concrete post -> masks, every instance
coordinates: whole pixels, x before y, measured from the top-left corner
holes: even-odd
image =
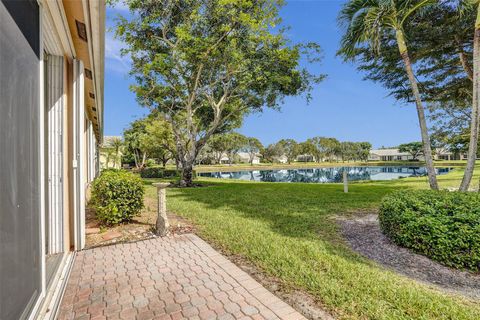
[[[152,183],[157,188],[158,198],[158,214],[156,224],[156,234],[159,236],[164,236],[168,233],[169,224],[167,215],[166,202],[166,188],[171,184],[167,183]]]
[[[343,177],[344,189],[344,193],[348,193],[348,175],[347,168],[343,168]]]

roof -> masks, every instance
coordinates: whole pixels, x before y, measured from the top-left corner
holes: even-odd
[[[399,149],[395,148],[391,148],[393,149],[380,149],[372,150],[371,149],[370,154],[372,154],[380,156],[409,156],[410,154],[406,152],[400,152]]]
[[[104,109],[103,105],[104,85],[104,63],[105,41],[105,19],[106,9],[105,0],[99,0],[91,1],[87,0],[75,1],[53,1],[43,0],[42,2],[48,22],[57,32],[61,42],[61,46],[55,54],[59,55],[63,55],[71,61],[73,59],[78,59],[83,62],[85,71],[84,83],[85,89],[85,94],[86,116],[92,123],[97,140],[101,143],[103,135],[103,119]],[[80,35],[79,27],[82,31],[83,26],[85,34]]]

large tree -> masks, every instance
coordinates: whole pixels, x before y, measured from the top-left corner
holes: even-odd
[[[141,136],[141,143],[144,147],[144,150],[147,154],[149,158],[157,158],[165,168],[168,161],[176,157],[176,151],[172,128],[170,123],[166,121],[158,114],[154,114],[154,115],[146,119],[145,134]]]
[[[147,156],[146,146],[143,144],[146,133],[145,127],[146,127],[147,120],[143,118],[133,121],[127,129],[125,129],[123,134],[126,150],[126,152],[132,154],[134,159],[135,165],[138,170],[144,167],[146,162]]]
[[[254,160],[257,155],[259,155],[264,148],[263,144],[260,141],[260,140],[254,137],[247,137],[247,142],[244,148],[245,150],[249,155],[249,162],[252,166]]]
[[[411,143],[406,143],[398,145],[399,152],[409,153],[412,156],[413,160],[418,160],[418,156],[423,155],[423,147],[422,142],[409,142]]]
[[[340,143],[337,139],[333,138],[321,137],[315,137],[308,140],[309,142],[313,144],[316,150],[315,155],[316,161],[319,162],[323,160],[323,158],[328,158],[329,161],[332,161],[333,158],[339,154],[340,147]]]
[[[478,151],[478,142],[480,115],[480,34],[480,0],[461,0],[461,5],[465,7],[463,11],[467,11],[473,7],[476,12],[476,18],[474,26],[473,45],[473,72],[470,74],[473,82],[471,119],[470,126],[470,137],[467,162],[464,175],[460,187],[460,191],[467,191],[469,187],[472,178]]]
[[[229,160],[229,164],[232,165],[240,150],[244,149],[248,141],[248,139],[244,136],[238,133],[234,132],[230,133],[228,133],[224,135],[226,139],[226,154]]]
[[[224,132],[239,126],[245,115],[268,107],[277,108],[283,97],[309,92],[313,83],[320,81],[324,76],[314,76],[298,65],[302,53],[314,53],[307,61],[318,62],[319,47],[314,44],[304,45],[291,45],[285,35],[284,29],[278,27],[280,22],[278,11],[283,0],[262,0],[256,1],[242,0],[228,1],[206,0],[127,0],[127,4],[132,14],[128,18],[119,18],[117,26],[117,36],[127,44],[123,54],[129,54],[132,60],[131,74],[135,76],[136,84],[132,87],[140,104],[159,110],[173,126],[177,152],[182,169],[182,184],[192,185],[192,172],[196,157],[212,135]]]
[[[299,154],[298,143],[293,139],[283,139],[276,143],[282,148],[286,157],[289,164],[296,159]]]
[[[420,127],[425,159],[430,187],[433,189],[438,189],[438,185],[433,160],[430,139],[426,120],[424,107],[418,86],[417,80],[413,71],[404,31],[404,25],[417,11],[434,2],[433,0],[371,0],[367,1],[363,0],[350,0],[344,6],[341,11],[339,18],[340,22],[347,26],[346,32],[343,37],[339,53],[347,59],[355,59],[358,47],[371,47],[373,51],[379,53],[383,38],[391,36],[397,45],[399,54],[402,59],[404,68],[410,84],[411,91],[415,101],[418,119]]]

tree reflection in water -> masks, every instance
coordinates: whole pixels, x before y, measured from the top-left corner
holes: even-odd
[[[342,182],[343,171],[347,169],[348,180],[352,181],[373,180],[377,181],[382,180],[390,180],[408,177],[426,176],[426,169],[423,167],[410,167],[386,166],[384,167],[340,167],[320,168],[298,169],[270,170],[256,170],[223,172],[217,172],[199,173],[198,176],[228,179],[233,179],[257,181],[270,182],[291,182],[314,183],[337,183]],[[437,168],[437,173],[441,175],[453,170],[453,168]]]

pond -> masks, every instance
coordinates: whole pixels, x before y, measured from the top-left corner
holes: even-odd
[[[319,168],[297,169],[263,170],[251,170],[226,172],[208,172],[198,173],[198,176],[205,177],[227,179],[233,179],[268,182],[293,182],[316,183],[335,183],[342,182],[343,170],[347,170],[348,181],[362,181],[366,180],[379,181],[391,180],[410,177],[426,176],[426,167],[396,166],[376,166],[374,167],[335,167]],[[454,168],[436,168],[437,174],[441,175],[450,172]]]

